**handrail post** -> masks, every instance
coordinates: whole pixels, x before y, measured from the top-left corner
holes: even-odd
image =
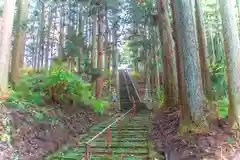
[[[87,142],[85,145],[85,160],[88,160],[89,158],[89,144]]]

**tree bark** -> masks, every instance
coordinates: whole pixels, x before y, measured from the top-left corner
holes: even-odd
[[[44,66],[45,70],[48,70],[49,64],[48,66],[49,58],[50,44],[51,31],[52,25],[52,20],[53,18],[52,11],[50,8],[48,16],[48,26],[47,37],[48,35],[47,39],[48,37],[47,42],[47,44],[45,54],[45,68]]]
[[[172,23],[173,33],[172,33],[173,35],[173,39],[175,43],[175,52],[177,73],[178,87],[178,95],[179,103],[183,108],[182,104],[183,104],[182,96],[183,92],[182,87],[183,83],[182,85],[182,80],[181,76],[185,76],[183,75],[181,75],[181,68],[182,68],[181,66],[179,50],[179,43],[177,37],[177,29],[176,22],[175,11],[173,5],[173,0],[171,0],[170,4],[172,11]]]
[[[177,37],[179,44],[180,62],[181,60],[183,66],[181,74],[185,75],[182,79],[183,84],[182,89],[185,93],[183,97],[183,105],[185,109],[184,115],[180,115],[186,119],[193,122],[199,126],[204,125],[205,127],[206,122],[204,118],[203,108],[204,106],[203,95],[202,82],[199,61],[198,56],[196,56],[198,52],[194,23],[191,6],[189,0],[174,0],[173,6],[174,8],[176,20],[176,26],[178,27],[177,32]]]
[[[64,43],[64,10],[63,5],[62,7],[60,3],[59,5],[60,2],[58,2],[59,8],[60,6],[60,17],[61,15],[60,20],[60,28],[59,39],[58,52],[58,56],[60,59],[61,60],[63,59],[64,55],[63,51],[64,53],[63,41]]]
[[[195,0],[196,9],[195,13],[196,17],[196,25],[198,37],[199,56],[200,60],[200,64],[202,80],[203,88],[205,92],[205,93],[210,100],[212,96],[211,91],[211,82],[209,69],[207,61],[207,44],[206,39],[204,22],[203,17],[203,13],[201,8],[200,1],[199,0]]]
[[[12,57],[11,66],[11,79],[14,83],[15,82],[19,79],[20,73],[20,51],[21,45],[20,47],[21,39],[21,24],[22,10],[23,2],[22,0],[18,0],[17,5],[17,19],[16,30],[14,44]]]
[[[155,75],[153,75],[154,77],[154,87],[156,88],[152,88],[156,91],[157,94],[155,95],[160,96],[159,94],[160,88],[160,78],[159,63],[159,59],[157,51],[157,46],[158,48],[157,44],[158,42],[157,40],[158,36],[157,38],[157,33],[158,33],[155,27],[153,29],[153,35],[152,33],[153,38],[155,41],[154,46],[153,44],[154,59],[156,67],[155,70]],[[158,98],[160,98],[159,96]]]
[[[158,18],[160,35],[160,39],[162,46],[162,57],[163,61],[164,77],[164,100],[165,106],[172,106],[178,104],[178,93],[177,80],[176,63],[173,45],[172,33],[170,24],[169,19],[167,7],[166,0],[160,0],[160,2],[158,6]]]
[[[81,71],[81,58],[83,54],[84,40],[83,38],[84,26],[82,11],[80,9],[79,13],[78,22],[79,20],[78,31],[78,36],[79,36],[81,40],[80,39],[80,44],[78,44],[79,48],[78,46],[79,50],[78,52],[77,67],[77,71],[80,75]]]
[[[239,42],[237,26],[234,10],[234,4],[231,0],[227,1],[223,0],[220,0],[220,9],[222,17],[223,32],[224,42],[224,49],[226,58],[227,72],[228,95],[229,101],[228,119],[231,126],[238,129],[240,128],[240,101],[239,96],[240,90],[239,92],[240,82],[240,59],[239,46]]]
[[[45,12],[44,4],[41,3],[42,6],[41,7],[40,22],[40,27],[38,47],[37,62],[37,71],[39,72],[41,68],[42,66],[43,68],[43,64],[44,50],[44,10]]]
[[[115,20],[113,23],[112,32],[112,52],[111,50],[112,54],[112,80],[116,79],[115,80],[115,84],[114,84],[116,87],[116,93],[119,101],[120,93],[119,74],[118,68],[119,64],[119,53],[117,47],[117,36],[118,24],[118,20]],[[115,18],[117,19],[117,10],[113,10],[114,15],[116,16]],[[118,107],[120,108],[120,103],[118,103]]]
[[[108,68],[108,64],[110,59],[109,60],[110,53],[109,55],[109,50],[108,45],[109,47],[108,43],[109,45],[108,40],[109,29],[108,22],[108,9],[106,4],[105,9],[105,28],[104,41],[105,51],[105,55],[104,60],[105,58],[104,65],[105,70],[109,72],[110,75],[110,71],[109,69],[111,68]]]
[[[21,38],[19,39],[21,39],[20,43],[21,41],[20,47],[21,45],[20,56],[20,68],[22,68],[24,63],[24,55],[25,51],[26,37],[26,26],[27,26],[26,22],[28,19],[28,9],[29,11],[28,4],[29,4],[28,0],[26,0],[24,1],[23,10],[22,21],[24,24],[24,28],[22,29]]]
[[[4,0],[3,17],[2,29],[0,45],[1,49],[0,47],[0,93],[4,93],[3,94],[8,92],[8,78],[9,66],[11,47],[11,40],[13,25],[14,14],[15,4],[16,0]]]
[[[92,14],[92,22],[93,20],[92,27],[92,47],[91,60],[92,66],[93,68],[97,68],[97,64],[96,62],[97,56],[96,52],[97,54],[96,49],[97,51],[96,44],[97,38],[96,34],[97,28],[97,17],[95,12],[93,16]]]
[[[103,21],[104,15],[102,6],[99,8],[98,17],[98,39],[97,48],[98,52],[97,63],[97,68],[101,70],[102,72],[103,66],[103,54],[104,56],[103,51],[103,26],[104,22]],[[98,77],[96,81],[96,98],[101,98],[103,83],[103,77],[102,75]],[[99,0],[99,4],[102,5],[102,1],[103,0]]]

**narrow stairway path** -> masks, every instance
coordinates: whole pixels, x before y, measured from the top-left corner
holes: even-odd
[[[99,160],[107,156],[114,160],[120,160],[131,156],[135,159],[142,160],[148,160],[153,159],[150,154],[149,138],[150,132],[150,122],[151,111],[147,109],[144,103],[141,103],[135,90],[133,84],[130,80],[127,73],[123,72],[119,72],[120,86],[120,100],[122,115],[129,111],[130,112],[119,121],[111,126],[109,132],[107,131],[103,133],[98,137],[91,142],[89,150],[90,155],[89,159],[94,160]],[[79,160],[83,159],[86,151],[85,142],[87,142],[113,122],[117,119],[112,118],[93,127],[89,131],[88,135],[82,136],[79,140],[80,144],[76,147],[68,147],[64,148],[53,154],[45,158],[45,160]],[[132,109],[133,103],[129,99],[129,97],[134,98],[134,101],[136,101],[136,112],[135,115]],[[106,139],[110,134],[110,151],[106,143]]]
[[[88,133],[80,136],[76,139],[79,143],[79,144],[80,145],[76,146],[67,145],[61,148],[57,151],[51,154],[48,154],[42,159],[47,160],[80,160],[84,156],[85,150],[85,142],[89,140],[94,136]],[[89,129],[89,132],[92,132],[92,130],[97,130],[101,131],[102,130],[102,126],[106,126],[113,122],[116,119],[114,118],[109,118],[109,119],[96,125],[95,125]]]

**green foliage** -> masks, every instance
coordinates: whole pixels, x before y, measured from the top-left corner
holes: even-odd
[[[58,60],[54,60],[53,64],[51,67],[50,72],[22,76],[20,80],[16,84],[14,90],[10,96],[7,101],[11,102],[17,100],[24,100],[33,103],[38,104],[42,104],[50,102],[54,104],[59,104],[66,105],[73,102],[82,103],[92,106],[93,110],[96,112],[103,112],[104,108],[104,101],[95,99],[92,95],[91,86],[87,83],[83,81],[80,77],[68,71],[62,65]],[[41,119],[42,115],[38,114],[36,116],[37,119]]]
[[[228,106],[229,102],[227,96],[226,70],[226,66],[224,62],[226,60],[224,59],[220,60],[215,63],[210,64],[209,69],[210,67],[212,88],[214,92],[216,103],[217,101],[218,109],[218,113],[219,117],[224,118],[227,116],[228,112]]]
[[[225,96],[226,96],[227,87],[226,80],[226,69],[224,61],[224,59],[215,63],[212,63],[209,67],[211,74],[211,78],[212,86],[213,90],[217,93],[217,98],[219,98]]]
[[[162,88],[157,88],[155,94],[156,92],[156,96],[155,99],[159,102],[161,103],[159,104],[163,104],[164,100],[164,93]]]
[[[228,106],[229,102],[227,97],[224,97],[224,98],[217,101],[218,105],[218,113],[219,117],[223,118],[227,117],[228,111]]]

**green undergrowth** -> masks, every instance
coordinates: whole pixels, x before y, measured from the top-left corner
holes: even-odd
[[[210,64],[209,68],[210,70],[211,76],[211,80],[212,88],[214,92],[214,98],[218,100],[225,96],[227,96],[227,92],[226,69],[224,62],[224,60],[214,63]]]
[[[227,97],[223,97],[223,98],[217,101],[218,107],[218,113],[219,117],[224,118],[226,118],[228,114],[228,108],[229,102]]]
[[[63,129],[65,124],[61,123],[61,118],[64,114],[63,108],[66,110],[72,106],[77,107],[84,110],[86,107],[90,107],[94,112],[102,114],[104,110],[105,101],[100,99],[95,99],[92,94],[91,85],[85,81],[79,76],[69,71],[57,63],[53,63],[49,71],[43,71],[38,73],[30,72],[23,74],[17,82],[13,84],[10,96],[5,100],[0,102],[0,103],[5,104],[9,111],[15,110],[20,111],[19,113],[24,115],[24,119],[22,119],[20,123],[23,125],[26,124],[31,124],[42,121],[46,121],[52,124],[58,124]],[[1,133],[0,136],[1,140],[6,140]],[[7,122],[4,128],[11,127]],[[7,116],[3,121],[9,121]],[[11,137],[10,132],[8,136]]]
[[[160,103],[161,104],[163,104],[164,100],[164,96],[163,89],[161,88],[157,88],[155,92],[156,94],[156,98],[155,96],[156,101]]]
[[[219,117],[224,118],[227,116],[228,112],[228,107],[229,103],[227,93],[227,85],[226,74],[226,70],[225,59],[224,59],[211,63],[209,67],[211,75],[211,80],[212,88],[214,96],[215,102],[217,105],[217,109]]]
[[[45,105],[50,104],[56,106],[60,105],[63,106],[69,106],[75,104],[83,104],[91,106],[94,111],[102,113],[104,108],[105,101],[99,99],[95,99],[92,94],[91,85],[83,80],[81,77],[69,71],[57,63],[53,63],[52,67],[51,67],[50,71],[40,72],[42,73],[26,74],[22,75],[18,82],[14,84],[13,89],[11,94],[7,100],[7,102],[17,103],[19,105],[26,103],[29,103],[37,105]]]

